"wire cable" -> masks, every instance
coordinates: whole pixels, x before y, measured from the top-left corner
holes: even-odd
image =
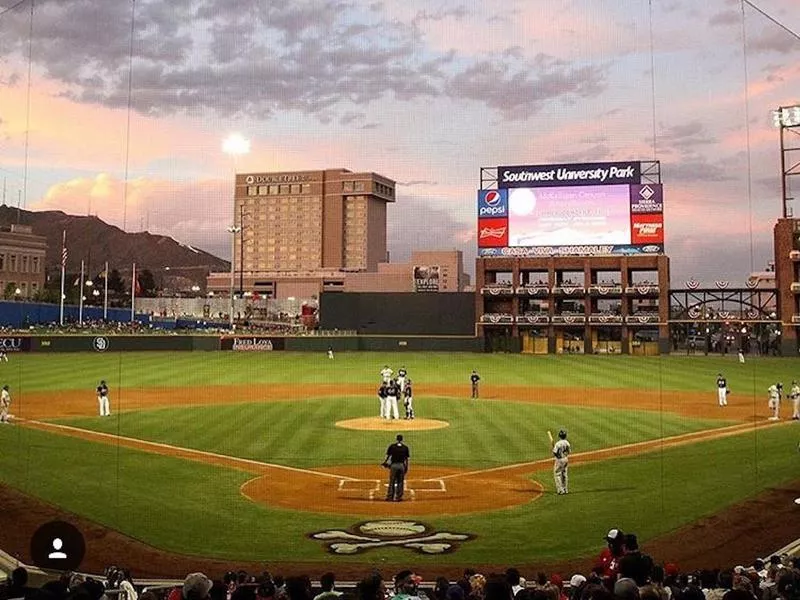
[[[0,10],[0,17],[1,17],[5,14],[14,10],[24,4],[27,0],[20,0],[20,1],[11,6],[4,9]]]
[[[749,5],[748,0],[741,0],[741,10],[742,14],[741,19],[742,43],[744,95],[744,115],[746,142],[746,162],[747,182],[746,191],[748,206],[749,239],[750,251],[750,273],[754,272],[755,268],[754,257],[753,209],[752,194],[752,157],[750,123],[749,92],[749,77],[747,60],[748,56],[745,3]]]
[[[657,136],[656,132],[657,128],[656,117],[656,96],[655,73],[653,20],[653,9],[652,0],[649,0],[649,32],[650,54],[651,86],[651,96],[652,102],[651,106],[652,114],[652,139],[653,161],[657,160]]]
[[[30,17],[28,47],[28,70],[27,77],[26,118],[23,171],[22,194],[22,204],[27,210],[28,173],[29,167],[30,118],[31,114],[32,67],[33,32],[34,22],[34,10],[35,0],[31,0],[30,7]],[[17,222],[19,225],[21,218],[20,208],[20,203],[17,204]]]
[[[757,6],[749,0],[743,0],[743,4],[746,4],[770,21],[798,40],[800,40],[800,34],[794,31],[773,17]]]
[[[123,200],[123,212],[122,227],[123,231],[127,231],[127,204],[128,186],[129,168],[132,101],[133,56],[135,28],[135,0],[131,0],[131,24],[130,28],[129,61],[128,93],[127,102],[127,118],[126,123],[125,146],[124,173]]]

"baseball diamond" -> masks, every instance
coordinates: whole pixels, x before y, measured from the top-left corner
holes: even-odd
[[[31,507],[41,500],[55,511],[64,511],[89,531],[112,530],[136,554],[137,544],[146,544],[136,572],[179,576],[180,554],[209,560],[270,561],[287,568],[334,560],[354,569],[375,562],[452,567],[480,564],[581,564],[596,551],[594,540],[612,525],[637,531],[646,548],[655,549],[711,517],[740,509],[744,521],[754,518],[747,504],[766,494],[796,491],[796,427],[791,420],[769,421],[766,388],[779,379],[791,381],[792,360],[760,358],[737,370],[733,358],[480,356],[481,394],[473,400],[468,376],[475,367],[475,354],[405,352],[402,363],[415,382],[415,420],[377,418],[376,374],[385,364],[401,366],[390,354],[340,351],[334,361],[291,352],[251,354],[173,352],[48,355],[18,355],[6,377],[14,398],[14,426],[0,427],[0,491],[16,516],[18,493]],[[403,433],[412,451],[402,502],[386,503],[386,472],[378,465],[393,434]],[[557,494],[552,475],[553,458],[544,431],[570,432],[569,495]],[[784,523],[762,539],[732,546],[730,561],[747,552],[764,553],[799,536],[798,525]],[[0,549],[26,556],[24,540],[35,520],[20,518],[0,532]],[[102,379],[108,382],[113,410],[108,417],[98,417],[94,386]],[[714,381],[723,369],[730,388],[740,391],[720,410]],[[103,544],[88,544],[86,565],[102,564]],[[701,545],[690,550],[700,565],[708,562]],[[513,529],[520,543],[510,546],[503,542]],[[400,535],[381,532],[395,521]]]

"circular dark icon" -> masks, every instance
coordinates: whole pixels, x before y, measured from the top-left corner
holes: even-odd
[[[99,352],[102,352],[108,349],[109,345],[109,340],[105,337],[95,337],[93,341],[93,345],[95,350]]]
[[[30,553],[34,564],[40,568],[66,571],[77,570],[84,557],[86,548],[84,539],[80,531],[72,524],[62,521],[51,521],[39,527],[31,538]]]

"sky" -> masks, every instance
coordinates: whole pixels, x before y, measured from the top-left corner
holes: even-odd
[[[33,210],[59,210],[78,215],[92,214],[127,231],[150,230],[229,259],[233,173],[334,168],[376,172],[397,181],[396,202],[388,209],[388,242],[391,261],[407,261],[412,250],[462,249],[470,272],[476,255],[476,197],[482,166],[625,160],[660,160],[664,187],[665,243],[675,287],[690,279],[709,285],[719,279],[741,286],[751,270],[762,270],[772,256],[772,227],[781,214],[780,145],[771,110],[800,102],[800,24],[797,0],[409,0],[399,1],[341,0],[103,0],[0,0],[0,171],[6,203]],[[251,141],[251,153],[235,158],[222,152],[222,140],[235,131]]]

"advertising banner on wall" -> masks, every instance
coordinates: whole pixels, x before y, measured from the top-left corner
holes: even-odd
[[[640,184],[641,179],[641,163],[637,161],[624,161],[620,162],[510,166],[498,166],[497,183],[498,188],[579,186],[590,185]]]
[[[17,352],[28,352],[31,348],[31,337],[9,336],[4,337],[0,337],[0,352],[10,353]]]
[[[574,256],[634,255],[648,255],[664,253],[664,244],[654,244],[636,245],[632,244],[604,245],[579,245],[557,246],[524,247],[478,248],[478,255],[482,257],[521,257]]]
[[[437,265],[429,265],[425,266],[414,266],[413,270],[414,282],[414,292],[438,292],[440,288],[440,267]]]
[[[630,185],[630,205],[632,214],[651,214],[663,212],[663,186],[660,184],[643,184],[639,185]]]
[[[220,338],[220,350],[256,352],[284,350],[285,346],[285,339],[281,337],[245,336],[226,336]]]
[[[478,248],[489,247],[503,247],[509,245],[509,238],[508,219],[502,218],[491,218],[487,219],[479,219],[478,226]]]
[[[487,218],[508,217],[508,190],[503,189],[499,190],[489,189],[491,190],[478,190],[478,204],[477,208],[478,218]]]
[[[638,245],[664,244],[663,214],[633,214],[631,217],[631,243]]]

